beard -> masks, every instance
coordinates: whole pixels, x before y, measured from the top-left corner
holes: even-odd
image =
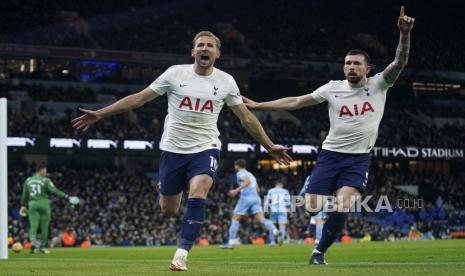
[[[357,84],[358,83],[362,80],[363,76],[355,75],[346,75],[346,77],[347,81],[353,84]]]

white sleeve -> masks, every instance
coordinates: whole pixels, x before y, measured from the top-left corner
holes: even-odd
[[[325,101],[327,101],[327,92],[328,92],[331,85],[331,81],[326,84],[320,87],[312,93],[311,94],[311,95],[315,101],[316,100],[319,103],[321,103]]]
[[[234,78],[231,77],[231,79],[229,83],[228,94],[225,99],[227,106],[234,106],[243,103],[242,97],[241,96],[240,91],[234,79]]]
[[[376,83],[384,90],[393,86],[394,83],[391,84],[387,83],[382,72],[381,72],[372,77],[374,78]]]
[[[153,82],[151,83],[149,87],[157,94],[161,96],[162,95],[163,95],[169,91],[171,86],[170,76],[171,76],[174,69],[174,66],[173,66],[169,68]]]

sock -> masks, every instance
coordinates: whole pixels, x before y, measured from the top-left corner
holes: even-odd
[[[229,239],[228,243],[231,244],[231,241],[237,238],[237,233],[240,225],[239,221],[233,220],[232,221],[229,230]]]
[[[320,241],[316,248],[319,252],[325,253],[327,249],[328,249],[341,233],[343,229],[345,223],[346,213],[336,212],[331,212],[329,216],[323,227],[322,236]]]
[[[286,226],[284,225],[279,225],[279,230],[281,233],[282,238],[284,239],[286,236]]]
[[[184,249],[178,248],[176,252],[175,251],[174,259],[175,259],[180,256],[186,256],[188,255],[188,251]]]
[[[199,235],[205,219],[206,200],[199,198],[189,198],[187,204],[187,209],[183,217],[182,222],[180,239],[178,243],[178,248],[188,251],[191,249]]]
[[[275,241],[275,234],[277,230],[277,229],[274,225],[270,220],[265,219],[260,221],[260,222],[269,232],[270,243]]]
[[[48,229],[50,220],[45,219],[44,221],[41,221],[40,226],[41,230],[41,234],[40,247],[42,248],[46,248],[48,244]]]
[[[39,248],[41,243],[40,240],[34,239],[36,240],[34,240],[31,242],[32,246],[37,247],[35,248]]]
[[[324,223],[319,223],[321,224],[316,224],[315,239],[316,241],[320,241],[322,237]]]

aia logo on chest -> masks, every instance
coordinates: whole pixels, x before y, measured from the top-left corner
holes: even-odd
[[[195,110],[193,111],[208,112],[213,113],[213,104],[212,100],[207,100],[203,102],[202,101],[201,99],[197,98],[194,100],[187,96],[185,96],[180,103],[178,107],[178,108],[182,109]]]
[[[371,102],[369,102],[367,101],[363,102],[360,113],[359,111],[359,106],[358,104],[354,104],[353,106],[353,110],[350,109],[349,106],[345,105],[342,105],[339,113],[339,117],[348,116],[352,117],[355,116],[363,115],[368,112],[376,112],[370,103]]]

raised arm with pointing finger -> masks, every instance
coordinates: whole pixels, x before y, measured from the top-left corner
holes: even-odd
[[[288,97],[272,101],[258,103],[247,98],[243,98],[246,105],[250,108],[269,110],[293,110],[324,102],[328,102],[328,111],[330,122],[330,128],[328,134],[323,143],[315,166],[304,190],[306,201],[306,210],[311,215],[316,215],[324,205],[324,197],[334,195],[338,198],[337,203],[339,210],[330,213],[324,227],[322,236],[319,243],[313,251],[309,261],[310,264],[326,264],[324,254],[342,231],[345,223],[346,211],[350,209],[351,200],[361,195],[367,189],[369,171],[371,160],[370,152],[374,147],[385,106],[387,91],[394,83],[407,63],[410,43],[410,32],[414,23],[414,19],[404,14],[404,7],[401,7],[398,22],[398,27],[400,31],[400,40],[394,61],[381,73],[368,77],[372,68],[370,58],[366,52],[356,49],[348,51],[344,59],[343,69],[345,80],[332,80],[309,94],[296,97]]]
[[[403,69],[407,65],[410,46],[410,32],[413,27],[415,19],[406,15],[404,7],[402,5],[397,25],[400,31],[400,37],[394,61],[386,67],[382,74],[386,83],[392,85],[397,79]],[[355,50],[348,53],[345,60],[344,71],[347,80],[351,87],[360,87],[367,84],[367,79],[366,75],[371,71],[371,67],[368,56],[363,51]],[[312,94],[307,94],[302,96],[292,97],[286,97],[272,101],[262,102],[256,102],[248,98],[243,97],[244,102],[248,108],[266,110],[294,110],[320,103],[322,102]],[[360,60],[348,57],[360,56],[363,53],[364,58]]]
[[[397,24],[400,31],[400,37],[398,46],[396,51],[396,55],[394,61],[386,67],[383,73],[384,78],[387,83],[392,84],[396,81],[401,72],[408,62],[408,58],[410,46],[410,32],[413,27],[415,19],[406,15],[405,14],[404,6],[401,6],[400,13]]]

